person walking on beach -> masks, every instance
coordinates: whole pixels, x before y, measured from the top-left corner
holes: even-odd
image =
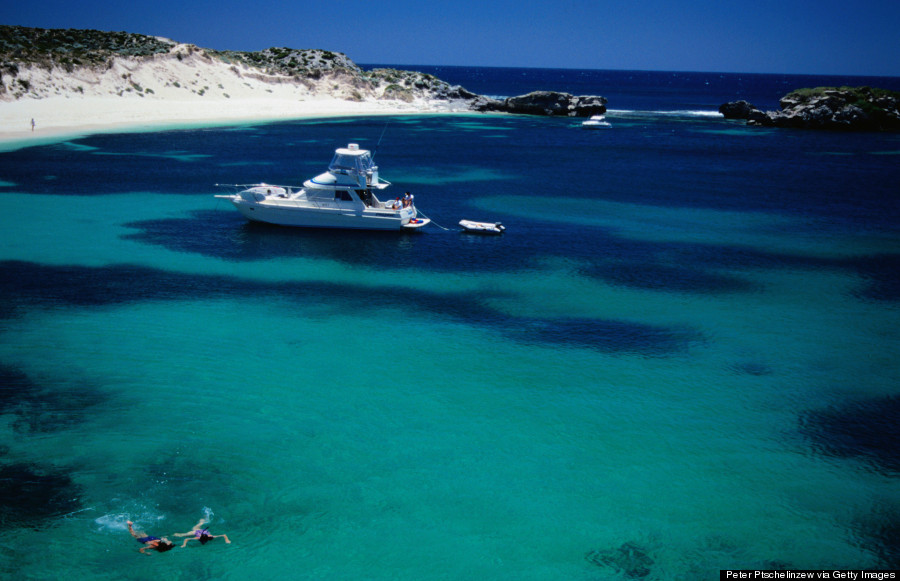
[[[32,117],[31,121],[31,125],[32,131],[33,133],[35,129],[35,121]]]
[[[207,522],[205,518],[201,518],[199,522],[188,533],[175,533],[175,537],[190,537],[185,539],[181,547],[184,548],[190,540],[198,540],[203,545],[216,538],[224,538],[226,543],[230,544],[231,542],[225,534],[219,535],[213,535],[209,533],[208,527],[203,527]]]
[[[176,546],[165,537],[160,538],[153,536],[149,536],[142,532],[137,532],[134,530],[132,521],[127,521],[128,530],[136,540],[144,545],[144,546],[138,551],[146,555],[150,555],[145,551],[148,549],[154,549],[160,552],[165,552],[172,549]]]

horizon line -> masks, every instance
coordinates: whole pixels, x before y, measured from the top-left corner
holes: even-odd
[[[467,68],[504,69],[560,70],[581,71],[596,71],[654,73],[712,74],[731,75],[751,75],[825,77],[872,78],[900,79],[900,75],[851,73],[808,73],[774,72],[732,71],[674,69],[650,69],[606,67],[602,68],[554,66],[553,67],[541,66],[480,65],[434,64],[417,63],[413,64],[396,63],[358,62],[350,58],[360,67],[382,66],[397,67],[444,67]]]

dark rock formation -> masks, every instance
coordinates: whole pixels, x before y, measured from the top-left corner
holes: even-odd
[[[567,116],[588,117],[592,115],[606,113],[607,98],[599,96],[576,96],[566,93],[547,91],[537,91],[524,95],[507,98],[503,100],[492,99],[482,96],[473,100],[471,108],[476,111],[486,112],[495,111],[522,114],[554,116]]]
[[[900,93],[867,87],[852,88],[848,87],[834,88],[821,87],[814,89],[803,89],[792,92],[780,100],[781,111],[763,112],[745,101],[730,102],[720,106],[719,110],[727,119],[747,119],[749,125],[776,127],[854,131],[900,131]]]
[[[739,119],[748,120],[751,112],[758,109],[753,105],[744,100],[740,100],[723,104],[719,107],[719,111],[727,119]]]

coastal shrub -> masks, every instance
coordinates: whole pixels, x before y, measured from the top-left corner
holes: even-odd
[[[784,124],[791,124],[806,127],[810,126],[834,129],[852,129],[873,131],[888,130],[895,131],[900,129],[900,118],[896,112],[900,103],[900,92],[863,86],[859,87],[840,86],[842,87],[820,87],[799,89],[791,92],[781,100],[782,110],[792,110],[792,116],[780,121]]]
[[[51,68],[68,55],[77,55],[82,60],[95,65],[107,63],[116,55],[139,56],[169,52],[174,44],[168,41],[142,35],[120,32],[107,32],[92,30],[60,29],[45,29],[0,25],[0,54],[9,54],[21,62],[25,62]]]
[[[406,102],[412,102],[413,98],[412,92],[406,88],[396,84],[391,84],[384,91],[381,98],[388,100],[398,100]]]
[[[60,67],[70,73],[83,66],[114,70],[117,56],[125,55],[140,58],[159,53],[171,53],[176,46],[173,41],[123,32],[108,32],[89,30],[52,30],[0,25],[0,73],[14,78],[18,73],[18,64],[43,67],[50,71]],[[333,78],[343,86],[343,81],[350,80],[351,87],[359,89],[350,98],[361,98],[381,84],[415,84],[426,89],[434,85],[429,76],[397,71],[388,76],[365,72],[343,53],[317,49],[298,49],[275,47],[256,52],[224,51],[207,50],[188,44],[178,49],[174,55],[180,62],[199,51],[204,58],[217,59],[233,66],[232,70],[240,77],[236,64],[265,74],[287,76],[311,89]],[[121,76],[120,87],[113,90],[122,93],[128,85],[141,94],[151,93],[132,81],[131,75],[120,72]],[[15,84],[6,79],[6,90],[21,95],[23,91],[37,91],[33,81],[26,84]],[[171,81],[164,86],[183,87],[177,82]],[[202,96],[210,89],[206,87],[196,92]]]
[[[851,97],[857,102],[868,102],[875,99],[887,97],[890,98],[900,98],[900,92],[893,91],[865,86],[859,87],[842,86],[840,87],[821,87],[811,88],[803,88],[795,90],[788,94],[787,97],[794,98],[804,101],[808,101],[814,98],[827,96],[829,92],[838,92],[843,93]]]

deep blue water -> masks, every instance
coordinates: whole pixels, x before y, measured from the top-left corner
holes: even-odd
[[[777,109],[779,99],[795,89],[825,86],[868,86],[900,91],[900,77],[886,77],[685,72],[478,67],[450,66],[415,66],[415,70],[433,75],[452,84],[460,85],[475,93],[499,97],[506,97],[523,94],[535,90],[547,90],[567,92],[576,95],[600,95],[609,98],[608,107],[613,110],[667,111],[679,110],[717,111],[720,104],[743,99],[764,110]],[[401,65],[362,65],[366,69],[381,67],[404,69],[413,67]]]
[[[583,131],[578,120],[492,115],[438,115],[326,119],[92,136],[0,152],[0,572],[10,578],[139,579],[716,579],[720,568],[899,568],[900,372],[900,136],[756,129],[709,114],[722,102],[742,98],[769,108],[794,87],[859,83],[896,89],[900,80],[637,72],[422,67],[426,71],[480,93],[509,96],[543,88],[609,97],[611,131]],[[296,184],[323,171],[334,149],[351,142],[375,149],[382,177],[415,194],[417,207],[435,223],[415,234],[296,230],[247,223],[226,201],[214,198],[216,182]],[[201,515],[234,541],[143,557],[124,528],[127,518],[156,536],[187,531]],[[460,234],[459,219],[502,221],[508,230],[501,238]]]

